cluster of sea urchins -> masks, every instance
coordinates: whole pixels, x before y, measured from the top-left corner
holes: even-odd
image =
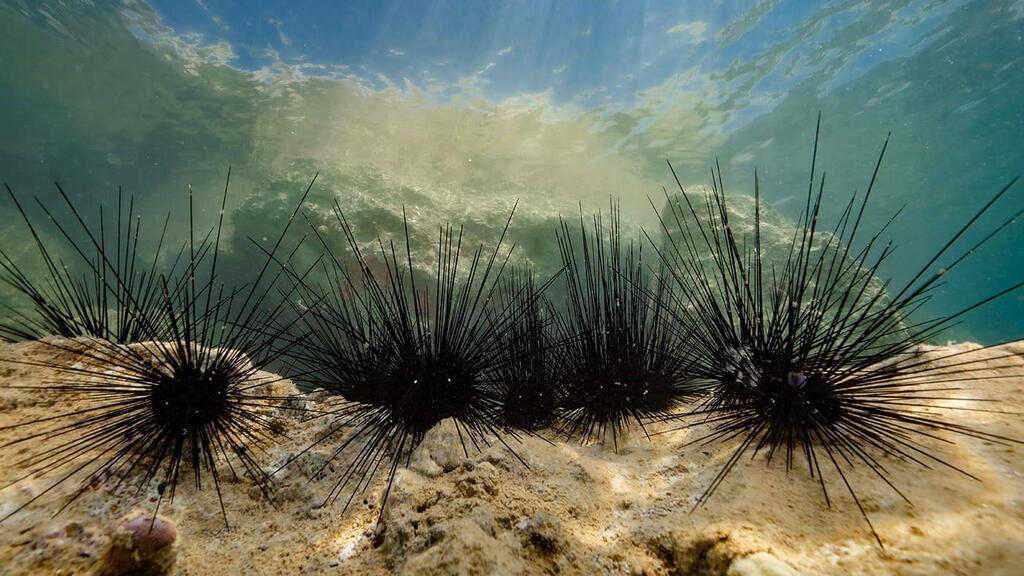
[[[344,459],[327,499],[350,502],[384,471],[386,501],[396,473],[431,428],[450,419],[465,453],[496,441],[515,454],[514,441],[547,428],[583,443],[608,437],[616,450],[623,430],[664,421],[705,427],[697,442],[733,442],[727,462],[697,501],[698,506],[712,494],[744,453],[781,454],[789,467],[801,456],[829,498],[822,467],[836,472],[870,525],[846,472],[861,464],[898,492],[879,459],[883,453],[921,464],[950,465],[923,442],[942,431],[1007,443],[1010,439],[939,419],[927,404],[945,383],[977,379],[972,361],[922,358],[916,349],[971,310],[1024,285],[1010,286],[947,316],[921,321],[911,317],[945,276],[1014,220],[1018,212],[967,248],[956,248],[962,237],[1014,184],[1004,187],[900,290],[876,280],[892,246],[858,232],[879,168],[861,198],[851,197],[831,231],[819,227],[825,184],[816,171],[817,131],[805,207],[783,258],[773,258],[762,245],[760,190],[755,172],[753,234],[738,234],[732,225],[720,169],[706,193],[666,194],[659,235],[645,235],[649,252],[645,261],[641,239],[623,241],[617,205],[612,204],[607,225],[601,214],[580,218],[578,229],[564,220],[555,236],[564,266],[548,280],[510,264],[513,248],[504,246],[512,215],[492,248],[464,247],[462,228],[439,226],[435,257],[428,263],[415,258],[407,220],[403,242],[379,238],[367,249],[335,201],[333,218],[347,241],[338,249],[322,227],[310,226],[323,253],[311,267],[297,271],[279,249],[301,201],[274,246],[262,247],[267,260],[249,288],[225,292],[215,281],[219,234],[183,245],[168,274],[135,263],[138,227],[119,223],[115,244],[104,244],[105,230],[94,235],[67,200],[89,241],[78,243],[64,226],[59,229],[88,267],[83,280],[67,272],[29,223],[50,279],[40,284],[3,254],[5,280],[34,304],[36,314],[4,326],[7,338],[88,335],[100,344],[85,355],[115,370],[65,368],[59,389],[92,396],[93,407],[6,428],[29,431],[6,445],[57,439],[20,462],[34,470],[71,469],[53,484],[106,472],[174,488],[185,463],[198,484],[204,470],[217,486],[222,461],[238,461],[269,497],[270,480],[251,452],[274,435],[264,410],[283,399],[265,393],[255,371],[276,358],[300,385],[325,391],[331,407],[311,415],[332,420],[309,448],[332,446],[319,472]],[[544,296],[552,283],[559,283],[564,300]],[[75,467],[76,461],[98,451],[102,457]],[[196,273],[209,260],[208,274]]]

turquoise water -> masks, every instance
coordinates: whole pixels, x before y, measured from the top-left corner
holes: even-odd
[[[665,162],[670,159],[686,186],[706,184],[712,162],[720,162],[729,192],[750,195],[756,166],[765,202],[795,223],[806,191],[816,114],[824,116],[819,164],[827,173],[827,216],[835,216],[854,190],[864,191],[885,135],[893,135],[863,226],[873,232],[903,205],[907,208],[886,235],[899,249],[880,271],[897,285],[907,280],[993,193],[1024,168],[1024,2],[784,2],[629,2],[253,2],[26,1],[0,3],[0,178],[21,195],[56,202],[55,179],[87,213],[116,201],[118,185],[136,196],[137,211],[156,224],[172,209],[172,235],[186,230],[185,186],[197,190],[200,225],[213,224],[228,165],[232,167],[225,274],[242,274],[251,268],[252,239],[272,237],[314,174],[320,172],[306,213],[339,246],[345,241],[328,223],[328,208],[336,197],[365,240],[400,232],[404,204],[416,243],[428,249],[441,222],[466,223],[470,242],[492,242],[517,198],[520,204],[511,234],[521,260],[550,271],[559,259],[553,231],[557,218],[607,208],[609,196],[621,197],[624,217],[633,233],[656,222],[647,199],[673,184]],[[1011,225],[955,272],[921,312],[923,317],[951,313],[1024,278],[1023,228]],[[1024,336],[1024,290],[968,314],[947,338],[992,342]],[[29,259],[26,234],[5,197],[0,214],[0,240],[6,252]],[[967,247],[1024,202],[1024,187],[1018,186],[1006,203],[964,240]]]

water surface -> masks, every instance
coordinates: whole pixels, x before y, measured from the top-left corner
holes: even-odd
[[[242,274],[252,239],[272,236],[313,175],[320,172],[308,209],[310,221],[335,235],[326,213],[334,198],[355,219],[364,240],[400,232],[404,205],[418,245],[429,247],[439,222],[466,223],[469,240],[492,242],[517,198],[520,203],[512,234],[522,260],[549,271],[557,258],[553,228],[558,216],[606,208],[610,197],[620,198],[631,231],[656,222],[647,199],[673,183],[664,161],[671,160],[685,186],[706,184],[713,161],[721,164],[729,192],[750,195],[756,166],[764,200],[794,223],[806,194],[815,116],[824,116],[819,166],[827,172],[828,216],[834,216],[856,189],[863,192],[886,134],[893,135],[864,225],[874,231],[902,206],[907,208],[887,235],[899,249],[881,273],[903,283],[999,188],[1024,168],[1024,2],[994,1],[719,2],[395,2],[67,1],[24,1],[0,3],[0,178],[21,194],[55,201],[54,179],[88,212],[115,201],[118,185],[135,195],[139,212],[156,222],[173,209],[172,234],[185,231],[184,190],[190,183],[199,194],[200,225],[213,223],[228,166],[232,166],[226,274]],[[1011,226],[949,278],[922,314],[950,314],[1024,277],[1021,226]],[[992,342],[1024,335],[1024,295],[1012,294],[968,316],[947,338]],[[24,230],[5,198],[0,216],[0,240],[7,252],[29,258]],[[1024,201],[1024,187],[965,241],[975,239]]]

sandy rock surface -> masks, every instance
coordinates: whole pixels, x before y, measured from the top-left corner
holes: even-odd
[[[976,480],[935,463],[930,470],[886,456],[881,461],[910,504],[862,465],[847,473],[886,548],[881,551],[835,470],[824,470],[832,506],[827,508],[818,479],[810,477],[801,459],[788,473],[782,461],[743,458],[707,504],[694,510],[695,502],[730,455],[732,445],[692,443],[705,429],[653,428],[650,441],[639,434],[620,440],[618,454],[608,445],[579,446],[552,438],[525,438],[511,444],[526,466],[500,443],[464,454],[453,426],[444,423],[430,432],[407,468],[398,472],[386,509],[378,521],[383,482],[378,480],[343,512],[343,500],[324,506],[343,459],[329,464],[322,477],[314,477],[334,448],[330,442],[313,449],[279,472],[272,506],[248,478],[223,478],[222,489],[229,527],[225,526],[215,490],[207,485],[197,492],[189,479],[181,483],[173,503],[162,503],[158,513],[176,526],[175,561],[165,573],[187,575],[224,574],[571,574],[788,576],[798,574],[1019,574],[1024,561],[1024,446],[960,437],[953,444],[930,440],[924,444],[952,465],[971,472]],[[156,487],[140,492],[110,479],[94,478],[79,498],[54,517],[54,513],[81,484],[67,482],[0,525],[0,574],[97,574],[126,514],[154,510]],[[949,420],[1013,438],[1024,438],[1024,342],[958,356],[990,359],[978,376],[1008,376],[969,384],[971,389],[955,392],[958,406],[1004,412],[944,411]],[[13,388],[54,378],[52,370],[25,364],[60,356],[61,361],[76,362],[74,353],[42,343],[0,345],[0,445],[24,431],[2,427],[75,407],[74,398]],[[50,485],[55,478],[29,476],[15,465],[20,451],[37,445],[4,450],[0,476],[0,512],[3,516]],[[272,471],[324,433],[329,421],[302,422],[283,406],[275,416],[290,438],[259,455]],[[964,343],[955,348],[966,352],[978,347]],[[319,408],[315,394],[306,408]]]

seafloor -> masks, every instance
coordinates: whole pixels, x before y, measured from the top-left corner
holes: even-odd
[[[378,481],[344,513],[341,504],[323,506],[343,461],[329,469],[327,478],[311,478],[333,446],[314,449],[279,474],[273,507],[248,479],[225,480],[222,487],[230,527],[226,529],[212,485],[197,493],[188,479],[182,481],[172,505],[164,504],[159,513],[177,524],[177,539],[159,567],[171,574],[628,574],[632,575],[937,574],[1020,574],[1024,561],[1024,463],[1018,445],[940,434],[954,442],[928,441],[926,447],[978,480],[936,464],[930,469],[881,455],[889,476],[913,504],[908,503],[863,465],[847,473],[885,546],[880,549],[835,471],[825,473],[833,505],[827,509],[818,480],[810,477],[801,459],[788,474],[783,462],[743,459],[706,505],[693,511],[694,503],[730,455],[730,446],[690,444],[704,428],[684,430],[653,429],[651,440],[638,435],[620,441],[617,454],[610,445],[581,446],[549,438],[526,438],[512,446],[529,465],[528,469],[499,443],[466,458],[450,424],[436,427],[413,455],[411,468],[399,471],[379,528],[377,522],[383,481]],[[111,539],[117,519],[138,511],[151,511],[157,491],[139,494],[108,479],[96,478],[83,496],[54,517],[53,512],[79,485],[68,482],[38,504],[0,524],[0,574],[89,574],[110,572]],[[956,359],[997,358],[972,375],[984,378],[951,395],[989,401],[957,401],[956,407],[999,411],[943,410],[947,420],[1013,438],[1024,438],[1024,341],[990,349],[959,343],[957,350],[978,349]],[[76,408],[74,402],[56,392],[41,393],[11,387],[45,383],[54,374],[19,362],[51,361],[57,350],[44,342],[0,346],[0,427]],[[329,421],[303,422],[283,406],[274,417],[291,440],[269,448],[263,460],[271,470],[320,436]],[[0,517],[48,485],[47,477],[22,480],[0,492]],[[0,486],[24,474],[11,457],[0,465]],[[0,429],[0,445],[22,430]],[[78,361],[71,353],[59,352],[69,364]],[[306,408],[318,407],[314,392]]]

